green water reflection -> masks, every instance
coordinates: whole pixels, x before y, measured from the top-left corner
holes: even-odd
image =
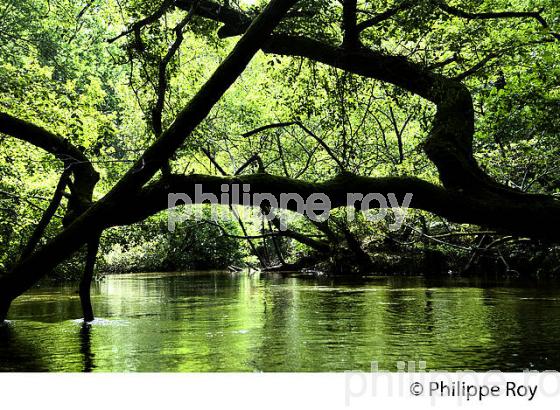
[[[459,281],[429,282],[421,278],[377,278],[357,283],[296,277],[232,275],[226,272],[192,273],[176,274],[111,275],[95,286],[93,299],[95,311],[100,318],[90,326],[82,326],[79,301],[73,285],[39,288],[21,297],[13,304],[9,324],[0,328],[0,370],[11,371],[322,371],[369,370],[372,361],[377,361],[380,369],[396,371],[398,361],[426,361],[428,369],[447,370],[463,369],[486,370],[560,369],[560,353],[556,347],[560,334],[560,291],[558,287]]]

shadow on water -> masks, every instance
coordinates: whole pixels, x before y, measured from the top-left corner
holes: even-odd
[[[424,321],[427,325],[425,330],[430,333],[434,330],[434,316],[433,295],[433,291],[427,288],[424,292],[425,299],[424,316]]]
[[[79,335],[80,341],[80,352],[83,356],[83,372],[91,372],[95,368],[94,361],[95,355],[92,351],[92,325],[88,323],[83,323],[80,329]]]
[[[31,371],[43,372],[48,370],[36,345],[28,340],[21,337],[14,322],[6,321],[0,324],[0,371],[12,372]]]
[[[52,363],[45,363],[44,359],[48,354],[49,347],[47,342],[40,340],[36,340],[28,337],[29,328],[20,328],[18,321],[13,322],[7,321],[0,325],[0,371],[13,371],[18,372],[36,371],[43,372],[52,370]],[[79,344],[79,351],[81,355],[81,371],[86,372],[92,372],[95,368],[94,360],[95,356],[92,350],[92,336],[93,328],[91,324],[83,323],[79,328],[75,335]]]

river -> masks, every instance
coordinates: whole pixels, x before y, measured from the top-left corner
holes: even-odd
[[[94,285],[91,293],[97,320],[86,326],[79,320],[81,313],[75,284],[44,285],[23,295],[13,303],[8,322],[0,327],[0,371],[97,371],[108,372],[149,371],[182,372],[247,371],[335,371],[376,369],[391,371],[401,370],[405,365],[443,371],[463,370],[484,371],[560,370],[560,287],[546,283],[529,284],[517,281],[473,280],[452,278],[430,280],[419,277],[378,277],[356,280],[296,276],[233,274],[226,272],[186,272],[109,275]]]

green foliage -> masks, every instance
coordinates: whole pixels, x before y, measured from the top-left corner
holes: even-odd
[[[132,24],[157,10],[161,2],[142,0],[115,1],[6,0],[0,8],[0,110],[42,126],[83,148],[101,175],[94,199],[106,193],[154,138],[151,122],[157,91],[159,65],[175,39],[174,27],[187,13],[175,8],[139,32],[108,42]],[[252,154],[259,153],[268,173],[319,182],[340,173],[339,167],[313,136],[297,126],[275,128],[243,138],[245,132],[270,123],[298,120],[327,145],[348,171],[367,176],[414,175],[437,183],[437,173],[420,148],[431,127],[434,106],[394,87],[304,60],[258,53],[244,73],[174,157],[170,167],[177,173],[219,173],[200,149],[205,147],[228,173],[234,173]],[[416,5],[362,32],[363,46],[386,53],[403,55],[448,76],[461,75],[493,52],[497,55],[465,79],[473,95],[476,112],[475,152],[481,164],[495,179],[531,192],[560,194],[559,144],[560,92],[557,41],[551,41],[550,31],[559,31],[560,3],[552,0],[476,0],[448,3],[469,12],[541,10],[551,28],[545,29],[533,19],[466,19],[445,13],[430,0],[419,0]],[[193,223],[171,236],[164,228],[161,215],[134,226],[113,229],[103,238],[101,265],[112,271],[196,269],[222,267],[248,260],[247,242],[225,237],[220,229],[208,223]],[[47,153],[0,134],[0,270],[12,265],[47,205],[62,170],[62,164]],[[183,43],[165,70],[169,83],[165,98],[162,124],[167,127],[237,41],[216,36],[218,24],[196,16],[186,26]],[[278,28],[278,32],[303,35],[337,46],[342,42],[340,2],[325,0],[301,0],[291,17]],[[388,233],[381,228],[372,230],[363,220],[350,227],[366,247],[383,244]],[[394,6],[397,1],[359,2],[359,23]],[[449,227],[430,215],[411,219],[410,224],[437,234]],[[294,241],[282,242],[288,261],[309,249]],[[266,2],[241,2],[240,8],[254,16]],[[45,241],[61,229],[61,218],[54,218],[45,234]],[[317,228],[302,220],[294,227],[307,234],[317,234]],[[223,225],[226,232],[240,234],[237,221]],[[259,234],[262,227],[248,222],[249,234]],[[57,214],[64,215],[65,199]],[[255,163],[245,172],[256,172]]]
[[[203,213],[205,219],[182,224],[171,234],[168,230],[166,217],[154,217],[132,227],[116,228],[107,232],[103,241],[103,256],[100,269],[104,271],[115,272],[137,272],[224,269],[231,265],[237,264],[244,258],[245,254],[238,240],[224,236],[224,230],[240,235],[238,226],[231,222],[222,223],[221,228],[211,222],[210,211],[207,207]]]

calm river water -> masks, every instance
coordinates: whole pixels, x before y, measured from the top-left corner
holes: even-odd
[[[33,289],[14,302],[8,323],[0,326],[0,371],[169,371],[173,372],[242,371],[324,371],[369,370],[374,361],[380,370],[397,371],[399,361],[425,361],[428,369],[451,370],[458,369],[520,371],[525,369],[560,370],[560,287],[541,284],[533,286],[516,282],[507,283],[450,279],[432,282],[422,278],[386,277],[354,281],[297,277],[263,276],[222,272],[188,272],[184,273],[111,275],[95,285],[93,300],[98,320],[83,327],[75,283]]]

